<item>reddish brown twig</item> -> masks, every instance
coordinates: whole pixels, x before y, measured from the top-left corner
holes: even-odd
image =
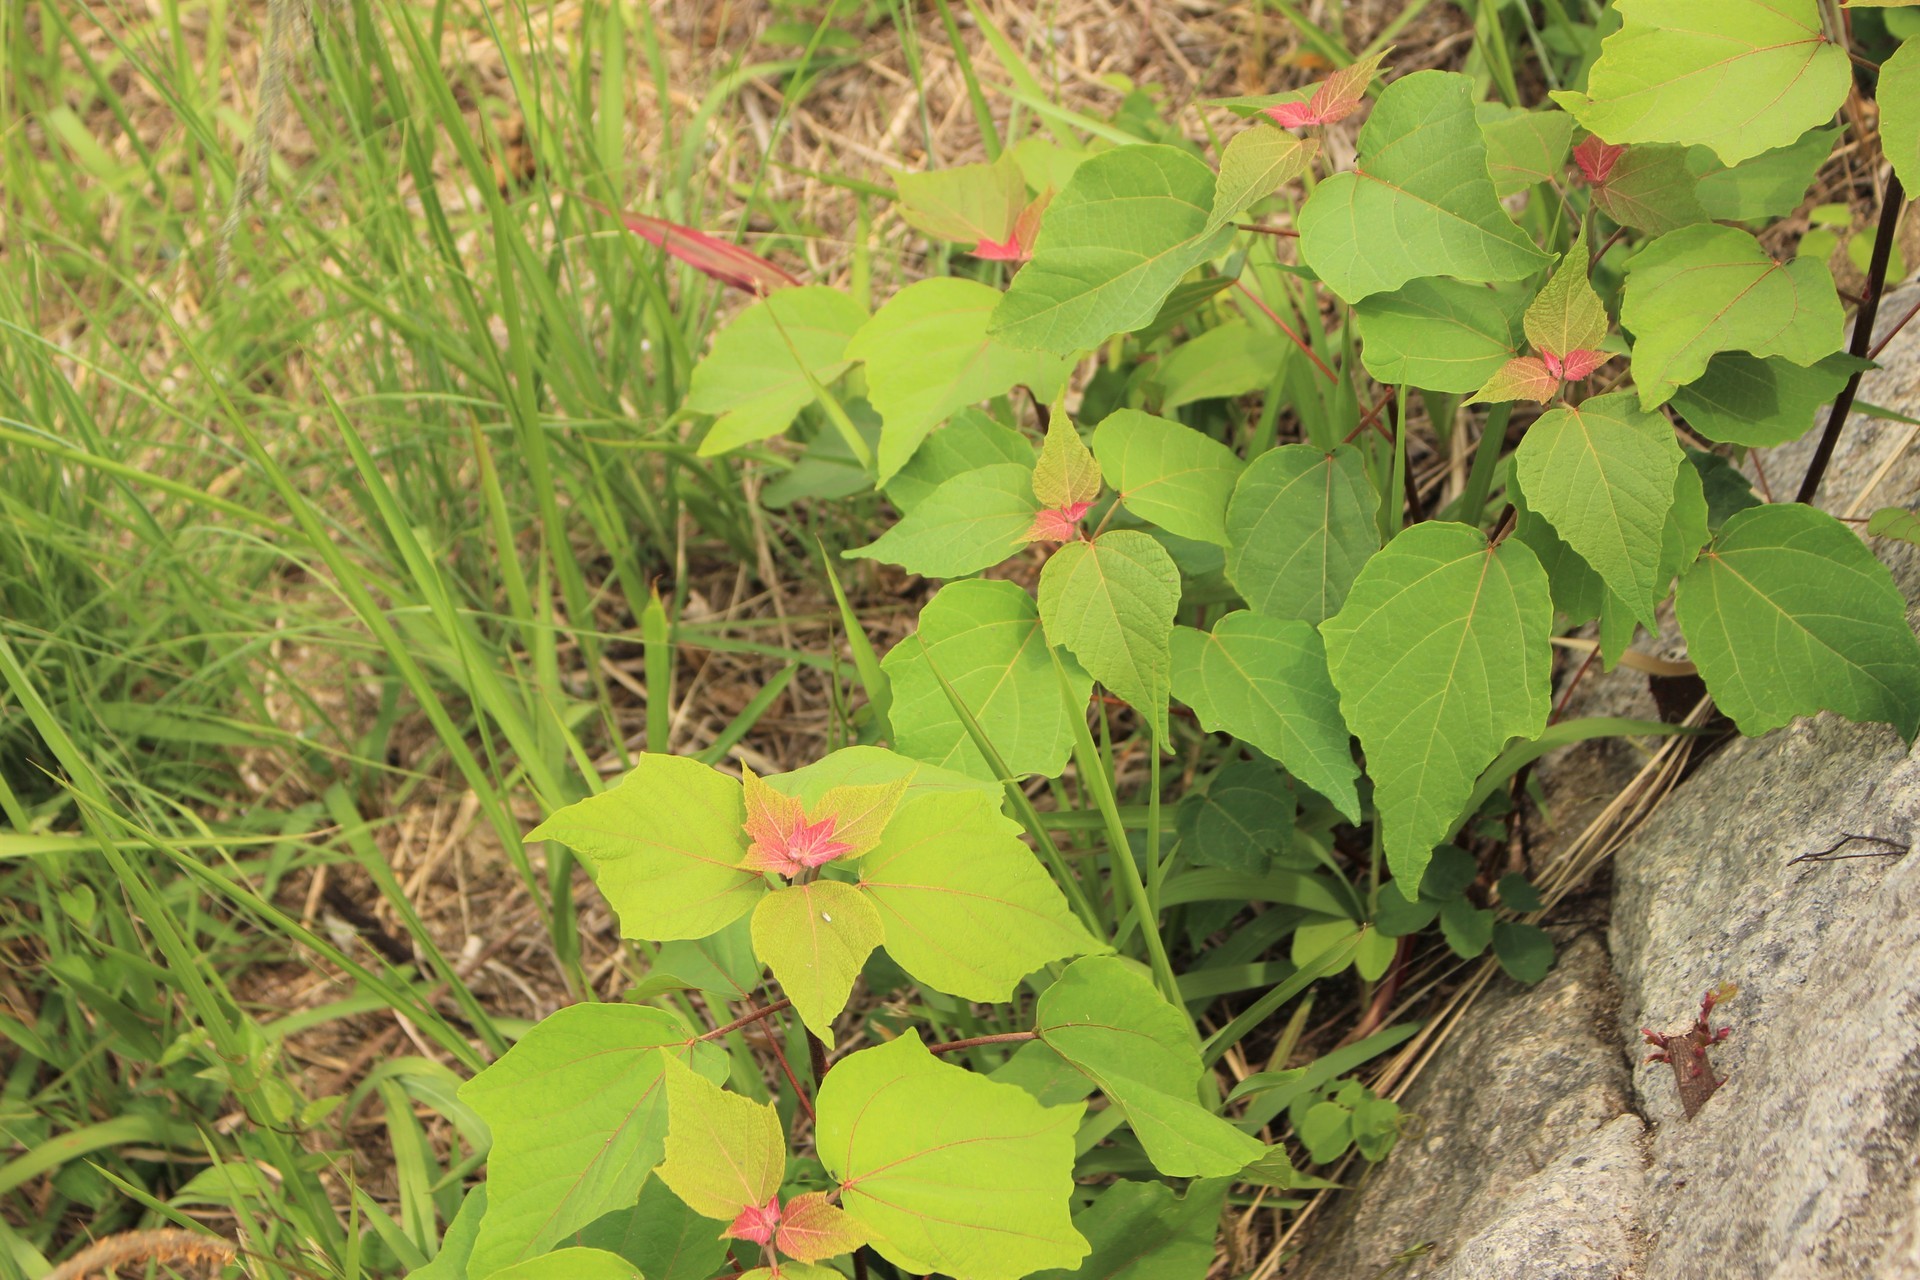
[[[927,1052],[934,1054],[942,1054],[956,1052],[984,1045],[1002,1043],[1010,1043],[1034,1040],[1039,1038],[1038,1031],[1027,1031],[996,1034],[960,1039],[927,1046]]]

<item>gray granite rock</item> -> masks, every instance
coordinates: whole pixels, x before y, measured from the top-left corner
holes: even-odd
[[[1616,1248],[1627,1233],[1611,1216],[1576,1217],[1554,1212],[1555,1222],[1525,1225],[1521,1205],[1545,1205],[1590,1179],[1608,1186],[1601,1198],[1633,1204],[1640,1160],[1621,1159],[1618,1122],[1630,1109],[1628,1069],[1616,1043],[1617,1004],[1604,948],[1593,934],[1581,934],[1565,945],[1555,970],[1531,991],[1501,977],[1477,1002],[1466,1025],[1448,1039],[1402,1103],[1414,1121],[1393,1157],[1370,1172],[1356,1191],[1341,1196],[1308,1257],[1289,1274],[1308,1278],[1366,1277],[1415,1245],[1432,1243],[1435,1248],[1394,1275],[1409,1280],[1486,1275],[1595,1276],[1580,1262]],[[1569,1269],[1497,1272],[1469,1269],[1501,1255],[1505,1246],[1485,1233],[1492,1224],[1507,1224],[1506,1240],[1545,1250],[1540,1265]]]
[[[1920,1280],[1920,855],[1864,844],[1840,852],[1888,855],[1794,861],[1852,831],[1910,845],[1920,832],[1920,762],[1891,731],[1821,716],[1723,749],[1673,792],[1615,859],[1609,956],[1590,937],[1574,941],[1551,978],[1531,993],[1500,986],[1469,1013],[1407,1099],[1425,1127],[1333,1212],[1290,1276],[1330,1280],[1369,1276],[1408,1246],[1432,1240],[1436,1247],[1395,1274],[1413,1280],[1827,1280]],[[1820,505],[1862,516],[1883,505],[1920,506],[1920,448],[1906,425],[1855,414],[1821,486]],[[1704,990],[1730,980],[1741,989],[1714,1014],[1733,1034],[1713,1055],[1728,1082],[1688,1121],[1668,1066],[1639,1064],[1641,1025],[1676,1031],[1690,1021]],[[1920,417],[1920,324],[1893,340],[1861,387],[1861,400]],[[1813,449],[1812,437],[1749,463],[1781,499],[1790,497]],[[1642,715],[1644,679],[1620,672],[1596,684],[1597,710]],[[1920,548],[1884,541],[1874,544],[1911,600],[1920,597]],[[1920,288],[1889,296],[1881,313],[1888,325],[1911,310]],[[1563,755],[1555,784],[1572,796],[1582,784]],[[1586,768],[1609,763],[1589,748]]]

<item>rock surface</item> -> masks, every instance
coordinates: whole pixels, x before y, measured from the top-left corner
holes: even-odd
[[[1733,741],[1673,792],[1615,859],[1610,953],[1588,934],[1566,945],[1555,973],[1529,993],[1499,979],[1443,1045],[1403,1103],[1424,1126],[1338,1205],[1289,1276],[1311,1280],[1367,1278],[1417,1243],[1436,1246],[1389,1274],[1407,1280],[1824,1280],[1828,1277],[1920,1280],[1920,855],[1858,843],[1838,852],[1879,856],[1794,861],[1852,832],[1910,845],[1920,836],[1920,762],[1890,730],[1819,716],[1758,739]],[[1855,415],[1818,495],[1827,509],[1861,517],[1884,505],[1920,506],[1920,449],[1911,427]],[[1729,980],[1741,989],[1714,1014],[1733,1034],[1713,1055],[1727,1082],[1691,1121],[1684,1118],[1669,1067],[1642,1065],[1641,1025],[1675,1031],[1691,1020],[1704,990]],[[1897,337],[1862,384],[1860,399],[1920,417],[1920,324]],[[1786,498],[1812,452],[1811,438],[1761,458],[1776,497]],[[1920,548],[1884,541],[1874,544],[1910,600],[1920,598]],[[1889,325],[1920,300],[1920,288],[1889,295],[1880,314]]]

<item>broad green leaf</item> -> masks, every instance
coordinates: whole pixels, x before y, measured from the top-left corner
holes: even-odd
[[[871,952],[883,941],[884,930],[875,908],[854,888],[838,881],[818,880],[786,886],[762,899],[752,916],[755,952],[770,969],[808,1028],[830,1047],[834,1044],[833,1021],[844,1009],[854,984]]]
[[[1587,239],[1584,224],[1575,240],[1526,312],[1524,326],[1527,337],[1535,350],[1561,357],[1572,351],[1597,349],[1607,336],[1610,323],[1605,307],[1589,282]]]
[[[1166,741],[1169,686],[1169,641],[1180,594],[1180,575],[1168,552],[1148,534],[1135,530],[1114,530],[1091,542],[1077,541],[1062,546],[1046,561],[1038,585],[1038,605],[1049,642],[1066,648],[1093,677],[1139,712],[1161,742]]]
[[[1892,538],[1920,545],[1920,515],[1903,507],[1884,507],[1876,510],[1867,520],[1865,531],[1868,536],[1875,537]]]
[[[1920,36],[1910,35],[1893,54],[1881,64],[1876,99],[1880,112],[1879,122],[1882,150],[1910,196],[1920,190]]]
[[[1445,838],[1479,775],[1513,736],[1533,737],[1544,728],[1549,708],[1551,603],[1546,575],[1528,547],[1510,538],[1491,549],[1484,534],[1463,525],[1430,521],[1404,530],[1363,567],[1341,611],[1320,626],[1344,716],[1364,747],[1384,828],[1387,859],[1396,877],[1417,882],[1435,845]]]
[[[776,1108],[731,1092],[669,1058],[664,1066],[669,1120],[663,1161],[657,1175],[685,1204],[707,1218],[730,1222],[745,1208],[761,1206],[777,1194],[785,1175],[786,1140]]]
[[[1554,949],[1550,936],[1537,926],[1518,922],[1501,921],[1494,924],[1492,942],[1495,955],[1504,970],[1516,980],[1530,985],[1541,981],[1552,968]]]
[[[643,1280],[639,1269],[619,1255],[597,1249],[576,1247],[558,1250],[490,1273],[490,1280]]]
[[[1064,189],[1081,163],[1087,158],[1089,153],[1083,149],[1038,135],[1030,135],[1009,149],[1029,188],[1034,192],[1059,191]]]
[[[1232,1174],[1264,1153],[1264,1145],[1196,1102],[1202,1065],[1188,1017],[1158,994],[1151,981],[1129,962],[1113,957],[1090,957],[1075,962],[1041,995],[1034,1017],[1040,1039],[1096,1082],[1109,1099],[1126,1111],[1129,1123],[1157,1170],[1172,1177],[1216,1177]]]
[[[1102,468],[1076,428],[1065,413],[1056,413],[1050,418],[1040,454],[1032,473],[1032,491],[1041,506],[1064,508],[1080,504],[1090,504],[1099,496],[1102,486]]]
[[[1829,709],[1857,722],[1890,722],[1911,743],[1920,725],[1920,646],[1907,624],[1904,602],[1888,571],[1849,528],[1825,513],[1798,503],[1756,507],[1733,516],[1681,581],[1675,607],[1693,659],[1716,702],[1748,736],[1761,734],[1801,716]]]
[[[842,1273],[830,1267],[784,1260],[777,1272],[771,1268],[762,1267],[749,1270],[740,1275],[739,1280],[846,1280]]]
[[[1394,292],[1371,296],[1354,307],[1362,341],[1361,357],[1369,373],[1386,385],[1414,385],[1428,390],[1461,394],[1472,393],[1521,349],[1522,319],[1528,300],[1524,292],[1443,278],[1413,280]]]
[[[1304,444],[1281,446],[1257,457],[1242,474],[1228,509],[1226,577],[1253,611],[1270,617],[1302,619],[1316,624],[1339,609],[1357,572],[1378,547],[1377,494],[1368,480],[1359,451],[1344,444],[1329,452]]]
[[[885,928],[887,953],[913,978],[938,991],[969,1000],[1006,1002],[1021,979],[1051,961],[1104,949],[1074,919],[1058,887],[1018,835],[1018,826],[999,812],[997,796],[976,792],[927,794],[904,802],[878,847],[861,862],[859,886],[879,912]]]
[[[1284,774],[1265,761],[1243,760],[1225,764],[1202,791],[1189,791],[1178,806],[1177,827],[1186,858],[1198,865],[1222,867],[1259,876],[1271,871],[1275,855],[1284,853],[1291,842],[1297,809],[1296,798]]]
[[[1757,356],[1781,356],[1800,366],[1808,366],[1840,349],[1844,316],[1826,265],[1806,258],[1776,263],[1750,234],[1728,226],[1702,225],[1682,229],[1656,239],[1633,259],[1628,272],[1620,321],[1634,336],[1632,370],[1645,409],[1652,409],[1667,401],[1678,387],[1702,377],[1715,353],[1738,350]]]
[[[1488,169],[1486,146],[1475,117],[1471,79],[1456,73],[1423,70],[1387,85],[1360,133],[1357,171],[1336,174],[1320,183],[1297,216],[1302,258],[1338,296],[1350,303],[1419,278],[1443,275],[1478,281],[1517,280],[1536,272],[1547,260],[1501,209]]]
[[[527,840],[557,840],[580,854],[600,891],[619,917],[622,936],[653,941],[707,937],[748,912],[767,889],[761,876],[738,866],[746,854],[744,802],[739,782],[689,758],[643,752],[635,769],[611,789],[560,809],[528,834]]]
[[[936,430],[883,486],[887,496],[902,513],[909,511],[944,482],[963,473],[998,463],[1017,463],[1030,472],[1037,454],[1030,440],[1019,431],[999,423],[980,410],[969,408],[958,411],[943,430]]]
[[[882,664],[893,685],[894,746],[904,754],[990,780],[992,772],[960,720],[939,680],[944,676],[1014,775],[1057,776],[1064,767],[1073,743],[1068,715],[1079,713],[1091,691],[1092,680],[1070,660],[1069,673],[1079,707],[1068,707],[1059,696],[1057,681],[1034,599],[1016,584],[1003,581],[969,580],[947,584],[921,609],[917,630],[888,653]]]
[[[1216,1235],[1230,1178],[1192,1182],[1179,1198],[1164,1182],[1118,1181],[1101,1190],[1091,1205],[1074,1216],[1074,1225],[1090,1242],[1093,1252],[1078,1269],[1040,1272],[1032,1280],[1204,1280],[1214,1260]]]
[[[1304,174],[1320,148],[1317,140],[1304,140],[1279,128],[1260,125],[1237,132],[1228,142],[1221,155],[1219,172],[1206,231],[1217,231],[1280,187]]]
[[[1153,367],[1152,382],[1158,389],[1160,410],[1165,413],[1198,400],[1236,397],[1273,385],[1293,349],[1282,335],[1270,327],[1258,328],[1236,317],[1213,327],[1196,337],[1177,346]]]
[[[696,1070],[713,1076],[725,1073],[725,1054],[714,1046],[690,1043],[692,1035],[678,1018],[660,1009],[608,1004],[582,1004],[562,1008],[536,1024],[506,1054],[460,1088],[459,1096],[486,1121],[494,1137],[489,1157],[488,1204],[473,1251],[469,1273],[478,1277],[540,1254],[609,1211],[631,1205],[663,1151],[669,1122],[662,1078],[666,1057],[690,1058]]]
[[[842,291],[821,285],[777,290],[738,315],[715,338],[708,354],[693,370],[684,410],[717,417],[700,446],[701,455],[716,455],[783,432],[801,410],[816,399],[807,375],[824,385],[837,379],[847,366],[845,352],[849,339],[868,319],[860,304]]]
[[[1073,1190],[1074,1138],[1085,1107],[1078,1103],[1044,1108],[1025,1092],[935,1059],[911,1029],[897,1040],[852,1054],[834,1066],[819,1090],[817,1144],[820,1159],[840,1187],[842,1208],[871,1234],[874,1249],[897,1266],[921,1274],[935,1272],[977,1280],[1013,1280],[1044,1267],[1074,1267],[1089,1249],[1073,1226],[1068,1208]]]
[[[1750,221],[1789,216],[1802,204],[1817,174],[1830,153],[1839,134],[1839,128],[1814,129],[1790,145],[1773,150],[1731,166],[1721,164],[1708,149],[1700,148],[1689,153],[1689,166],[1698,178],[1697,193],[1706,215],[1715,220]]]
[[[858,745],[838,749],[810,765],[766,779],[770,785],[811,805],[819,804],[834,788],[850,786],[874,786],[904,780],[906,785],[900,804],[922,795],[959,792],[999,797],[1002,791],[998,785],[877,747]]]
[[[1030,485],[1031,468],[1015,463],[995,463],[952,477],[924,498],[872,544],[843,553],[847,558],[866,558],[894,564],[927,577],[959,577],[977,572],[1010,557],[1026,543],[1026,534],[1038,509]]]
[[[577,1234],[578,1244],[615,1253],[635,1265],[648,1280],[709,1280],[723,1269],[728,1246],[717,1235],[710,1220],[694,1212],[658,1178],[647,1180],[635,1205],[603,1216]]]
[[[1742,352],[1723,352],[1712,357],[1703,376],[1677,390],[1671,403],[1693,429],[1709,440],[1752,447],[1770,447],[1799,438],[1811,428],[1820,407],[1833,401],[1857,365],[1852,356],[1838,353],[1805,367],[1778,355],[1764,359]]]
[[[1593,568],[1569,546],[1546,519],[1531,510],[1522,490],[1517,485],[1508,491],[1516,507],[1516,522],[1513,536],[1533,550],[1548,578],[1553,606],[1576,626],[1599,618],[1609,599],[1608,589]],[[1632,614],[1621,604],[1621,613]]]
[[[1029,263],[1021,269],[993,315],[991,334],[1008,345],[1067,356],[1149,322],[1180,277],[1218,251],[1232,234],[1230,229],[1209,230],[1215,175],[1202,161],[1175,147],[1155,144],[1123,147],[1086,159],[1048,209]]]
[[[1651,630],[1658,627],[1656,612],[1671,576],[1659,578],[1663,532],[1673,503],[1676,479],[1685,458],[1664,415],[1639,412],[1631,393],[1615,393],[1551,410],[1530,426],[1514,458],[1515,475],[1531,510],[1546,518],[1560,535]]]
[[[1121,502],[1136,515],[1182,537],[1226,546],[1225,513],[1243,465],[1230,449],[1196,429],[1133,409],[1118,409],[1104,419],[1094,430],[1091,447],[1108,482],[1118,493]]]
[[[481,1182],[467,1191],[454,1218],[449,1224],[441,1240],[439,1250],[425,1266],[412,1269],[407,1274],[408,1280],[469,1280],[469,1263],[481,1223],[487,1207],[487,1186]]]
[[[761,966],[753,954],[750,933],[750,916],[743,916],[718,932],[701,939],[674,940],[661,945],[650,966],[642,986],[659,982],[659,990],[698,989],[727,1000],[748,999],[761,980]],[[646,1003],[650,997],[629,996],[633,1003]]]
[[[1760,505],[1760,499],[1753,491],[1751,482],[1729,459],[1687,447],[1685,451],[1687,462],[1698,474],[1708,509],[1707,522],[1710,532],[1717,532],[1731,516],[1741,510]]]
[[[882,485],[904,467],[933,430],[961,408],[998,396],[1019,385],[1030,386],[1042,402],[1054,399],[1068,371],[1064,362],[1042,354],[1013,350],[987,337],[987,319],[1002,295],[988,285],[955,277],[917,281],[898,292],[851,337],[844,358],[865,362],[869,399],[884,421],[877,461]]]
[[[1615,0],[1624,25],[1603,42],[1601,57],[1590,72],[1587,92],[1560,91],[1550,94],[1586,128],[1612,143],[1661,142],[1708,145],[1729,165],[1797,140],[1806,130],[1826,123],[1844,100],[1850,80],[1847,50],[1827,39],[1815,0]]]
[[[1690,148],[1657,144],[1640,144],[1625,148],[1604,182],[1592,188],[1594,204],[1615,222],[1656,236],[1711,219],[1699,199],[1697,179],[1689,164]]]
[[[1211,633],[1178,626],[1173,635],[1173,694],[1194,710],[1203,728],[1210,732],[1227,732],[1279,762],[1295,777],[1328,798],[1350,821],[1359,822],[1358,773],[1319,634],[1305,620],[1272,618],[1237,610],[1218,619]]]
[[[1004,241],[1027,200],[1027,185],[1018,166],[1009,155],[997,163],[954,166],[921,173],[897,171],[892,176],[900,197],[898,208],[908,224],[933,238],[970,244],[985,240]]]
[[[1566,113],[1552,110],[1529,110],[1482,102],[1476,106],[1476,118],[1487,146],[1489,171],[1498,197],[1504,200],[1539,184],[1557,180],[1568,161],[1573,121]]]

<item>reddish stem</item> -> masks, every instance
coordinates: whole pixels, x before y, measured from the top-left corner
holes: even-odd
[[[950,1041],[927,1046],[927,1052],[934,1054],[957,1052],[976,1047],[991,1044],[1020,1042],[1039,1039],[1039,1032],[1030,1030],[981,1036]]]
[[[1247,287],[1244,282],[1236,280],[1235,286],[1266,315],[1309,359],[1330,381],[1338,382],[1338,375],[1312,350],[1311,346],[1270,307]]]
[[[746,1014],[696,1038],[701,1041],[715,1039],[758,1021],[762,1020],[791,1007],[791,999],[782,999],[766,1006],[752,1010]]]

